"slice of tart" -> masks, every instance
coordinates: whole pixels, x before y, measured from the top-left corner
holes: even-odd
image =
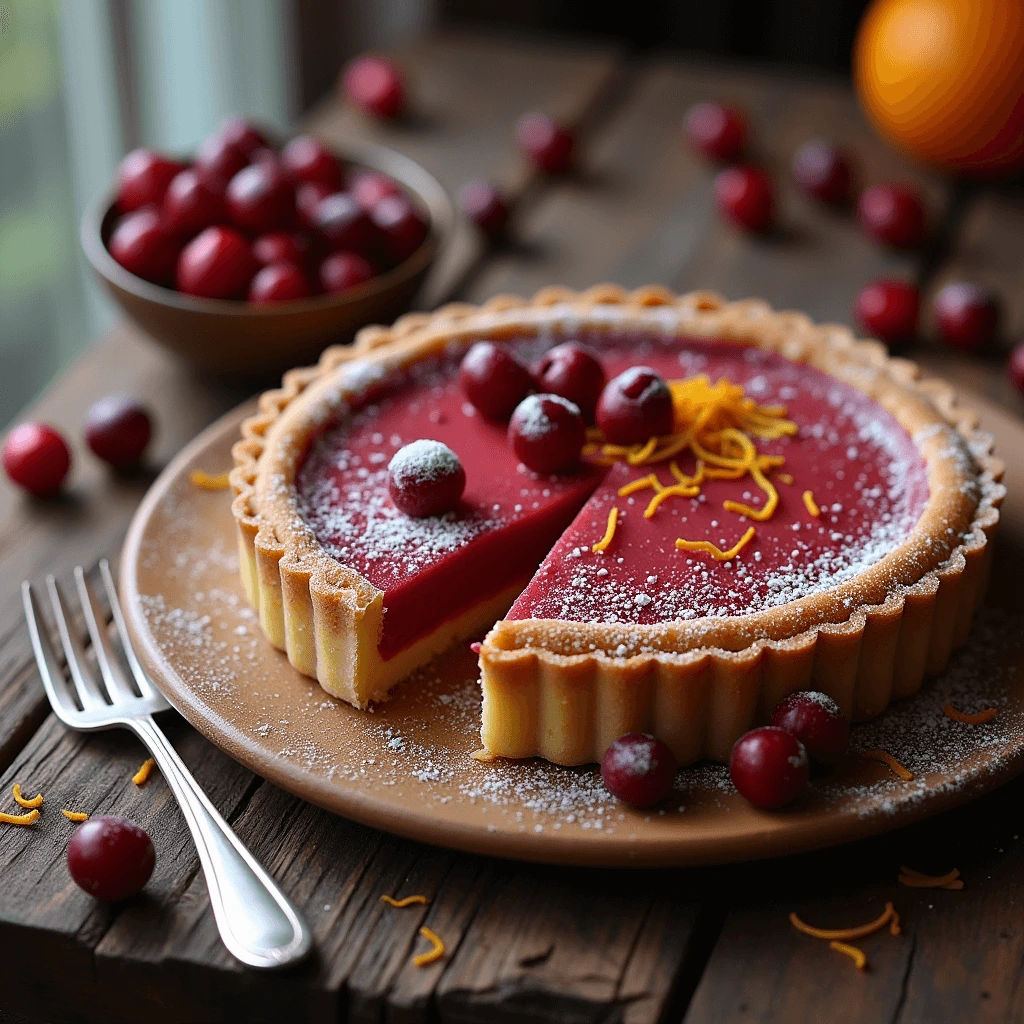
[[[331,693],[363,708],[448,645],[491,628],[481,648],[484,746],[494,754],[575,764],[598,760],[611,740],[630,731],[653,732],[668,743],[682,764],[705,756],[725,760],[735,740],[788,693],[811,686],[832,696],[854,718],[871,717],[944,665],[954,644],[963,643],[980,596],[1003,489],[990,442],[944,384],[919,380],[913,364],[888,358],[882,346],[755,302],[727,303],[709,293],[679,297],[653,287],[632,293],[605,285],[582,294],[549,288],[529,302],[501,297],[480,308],[457,306],[363,331],[354,347],[330,349],[314,369],[293,371],[244,426],[232,478],[245,589],[271,642]],[[481,339],[498,341],[530,363],[564,340],[581,341],[596,354],[608,378],[644,365],[670,383],[671,428],[634,444],[612,444],[595,430],[579,461],[557,473],[537,474],[519,463],[503,425],[489,420],[468,402],[457,373],[467,349]],[[459,457],[467,480],[462,502],[444,514],[417,518],[403,513],[390,498],[388,465],[396,452],[419,438],[443,442]]]

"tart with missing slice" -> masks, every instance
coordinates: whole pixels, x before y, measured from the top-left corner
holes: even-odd
[[[501,296],[480,307],[458,305],[362,331],[354,347],[329,349],[316,367],[289,372],[280,390],[265,393],[234,449],[234,501],[245,590],[270,641],[333,695],[364,708],[452,643],[488,631],[479,653],[483,691],[482,742],[492,754],[576,764],[598,761],[613,739],[630,732],[654,733],[683,764],[705,757],[726,761],[734,741],[791,692],[811,688],[828,694],[854,720],[874,716],[944,666],[953,647],[964,642],[983,589],[1003,489],[990,441],[943,383],[920,379],[915,366],[846,331],[752,301],[728,303],[707,292],[679,297],[654,286],[630,293],[603,285],[584,293],[548,288],[529,301]],[[458,370],[471,345],[490,340],[554,380],[544,353],[571,340],[595,355],[608,380],[580,458],[554,472],[537,473],[521,463],[506,423],[486,417],[469,401]],[[436,515],[412,516],[394,504],[388,467],[397,452],[424,439],[453,451],[466,477],[462,499]],[[599,428],[616,431],[611,385],[645,395],[647,371],[664,383],[671,406],[656,435],[617,443]]]

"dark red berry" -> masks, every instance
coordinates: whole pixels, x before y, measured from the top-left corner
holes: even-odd
[[[191,237],[207,227],[226,220],[226,212],[223,193],[211,187],[192,169],[186,169],[178,174],[171,182],[164,197],[161,214],[164,226],[169,232],[185,237]]]
[[[636,807],[648,807],[665,799],[672,789],[677,769],[677,761],[668,746],[662,741],[648,734],[630,733],[615,740],[606,750],[601,760],[601,775],[606,788],[617,799]]]
[[[172,180],[183,168],[182,164],[145,149],[138,149],[125,156],[119,167],[117,175],[118,184],[117,205],[122,212],[128,212],[146,206],[159,206]]]
[[[308,268],[312,262],[314,253],[311,240],[302,232],[273,232],[257,237],[252,244],[253,255],[262,266],[283,262],[289,262],[302,269]]]
[[[794,178],[805,193],[821,201],[836,206],[843,206],[849,201],[852,185],[851,161],[843,149],[824,139],[814,139],[803,144],[795,154],[792,167]]]
[[[396,180],[381,172],[373,170],[361,170],[352,176],[349,186],[351,192],[362,207],[369,212],[381,201],[392,196],[400,196],[404,194],[401,186]]]
[[[912,340],[916,333],[920,302],[918,289],[914,285],[895,279],[880,279],[865,286],[857,296],[855,309],[856,317],[868,333],[889,344],[898,345]]]
[[[798,739],[781,728],[767,726],[752,730],[740,738],[733,747],[730,760],[730,775],[733,783],[740,794],[757,807],[769,809],[781,807],[796,798],[805,787],[809,779],[810,767],[806,751]]]
[[[194,167],[201,178],[214,189],[224,189],[233,177],[249,164],[249,158],[247,153],[225,137],[215,134],[204,140],[197,150]]]
[[[898,248],[913,248],[919,246],[925,237],[926,225],[925,211],[917,190],[910,186],[901,184],[880,184],[871,187],[862,192],[857,205],[858,219],[863,229],[879,242]]]
[[[397,67],[389,61],[380,56],[363,56],[352,61],[345,70],[343,78],[343,89],[348,98],[367,112],[383,119],[391,119],[399,116],[404,110],[406,102],[405,88],[402,76]]]
[[[92,405],[86,414],[84,434],[87,444],[95,455],[117,469],[129,468],[138,464],[151,438],[152,432],[152,422],[147,410],[140,402],[128,395],[115,394],[106,396]]]
[[[341,163],[333,153],[320,141],[310,136],[298,136],[289,141],[282,152],[281,159],[288,173],[295,182],[317,182],[330,187],[332,192],[341,190],[343,180],[343,171]]]
[[[321,202],[330,195],[335,194],[333,190],[323,184],[311,182],[299,184],[295,193],[295,200],[297,219],[300,225],[308,229],[316,229],[316,212]]]
[[[465,488],[466,476],[458,456],[447,445],[435,440],[421,439],[404,446],[397,451],[389,463],[389,492],[393,502],[403,513],[417,518],[442,514],[456,508]]]
[[[230,145],[236,148],[249,159],[255,159],[260,151],[272,151],[264,134],[251,122],[237,116],[231,116],[225,120],[217,131],[216,135]]]
[[[625,445],[645,442],[654,436],[663,436],[672,433],[674,420],[672,396],[666,383],[653,369],[645,366],[636,366],[628,369],[610,381],[601,393],[595,412],[596,424],[610,443]]]
[[[507,205],[497,188],[485,180],[477,179],[466,183],[460,190],[458,195],[460,206],[465,216],[475,223],[484,233],[491,237],[500,236],[505,230],[509,214]]]
[[[576,342],[565,342],[549,350],[534,367],[534,375],[540,392],[562,396],[578,406],[586,421],[593,422],[596,405],[606,382],[605,372],[599,360],[591,350]]]
[[[44,424],[34,423],[24,423],[13,428],[7,436],[2,449],[2,464],[10,480],[28,492],[38,497],[46,497],[58,493],[71,465],[71,451],[59,432]]]
[[[575,146],[574,138],[567,128],[560,125],[547,115],[540,113],[531,113],[526,115],[519,121],[516,132],[517,140],[521,149],[530,159],[539,170],[549,174],[557,174],[566,172],[572,164]]]
[[[369,215],[391,260],[397,264],[405,260],[417,250],[427,236],[428,230],[426,219],[411,201],[404,196],[392,196],[383,199],[372,208]]]
[[[124,899],[141,891],[151,876],[156,860],[154,848],[149,836],[142,828],[123,818],[101,816],[87,820],[76,828],[68,844],[67,861],[69,872],[76,883],[87,893],[100,900],[113,901]]]
[[[263,233],[291,226],[294,215],[294,191],[286,176],[278,166],[267,163],[259,163],[244,168],[231,179],[226,192],[226,201],[229,214],[236,225],[252,233]]]
[[[339,294],[365,283],[375,276],[373,267],[367,259],[358,253],[341,251],[330,254],[319,266],[319,283],[324,292],[330,294]]]
[[[188,294],[209,298],[230,299],[243,297],[258,266],[247,239],[234,229],[215,225],[206,229],[183,249],[178,260],[176,278],[178,290]]]
[[[514,410],[509,423],[508,437],[517,457],[527,468],[542,474],[556,473],[576,465],[586,437],[586,426],[578,406],[564,398],[551,394],[528,395]]]
[[[322,199],[316,210],[314,218],[316,226],[323,234],[332,248],[361,253],[365,253],[372,248],[379,236],[368,214],[351,193],[339,192]]]
[[[726,161],[734,160],[741,154],[747,143],[748,129],[746,119],[737,109],[714,102],[701,102],[692,106],[685,116],[685,130],[693,145],[708,158]]]
[[[838,704],[826,694],[816,691],[802,691],[790,695],[777,705],[770,718],[770,725],[783,729],[801,742],[812,760],[820,764],[830,765],[838,762],[846,752],[849,739],[849,725]]]
[[[474,344],[463,358],[460,369],[460,381],[463,392],[473,406],[487,418],[497,421],[507,420],[518,405],[534,387],[533,378],[529,370],[510,349],[503,345],[490,341],[479,341]]]
[[[736,166],[723,169],[715,178],[714,191],[716,202],[721,213],[735,224],[749,231],[762,232],[771,227],[774,219],[774,186],[768,174],[759,168],[748,166]]]
[[[934,303],[936,325],[940,337],[948,344],[964,350],[975,350],[991,343],[995,336],[999,318],[999,306],[993,294],[987,289],[974,284],[958,282],[945,286],[938,294]]]
[[[119,221],[109,240],[109,250],[113,258],[129,272],[148,281],[164,285],[172,281],[180,243],[164,227],[158,212],[153,207],[146,207],[127,215]]]
[[[1007,366],[1007,374],[1011,382],[1018,392],[1024,395],[1024,342],[1016,346],[1012,351]]]
[[[312,289],[308,279],[301,269],[289,262],[278,262],[262,267],[252,279],[248,291],[248,301],[255,304],[263,305],[311,297]]]

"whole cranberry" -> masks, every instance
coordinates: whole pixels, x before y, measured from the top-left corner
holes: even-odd
[[[735,224],[751,232],[763,232],[770,228],[774,219],[774,185],[768,174],[759,168],[748,166],[736,166],[723,169],[715,178],[714,192],[717,205],[721,213]]]
[[[78,886],[97,899],[112,901],[124,899],[141,891],[151,876],[156,860],[154,848],[149,836],[143,829],[126,819],[108,816],[99,816],[85,821],[76,828],[68,844],[67,861],[69,872]]]
[[[575,149],[575,140],[569,130],[543,113],[530,113],[521,118],[517,126],[516,135],[519,146],[539,170],[548,174],[560,174],[568,170],[572,163]]]
[[[319,283],[324,292],[330,294],[340,294],[367,282],[375,276],[374,268],[366,258],[357,253],[340,251],[330,254],[319,266]]]
[[[1007,366],[1007,374],[1011,382],[1018,392],[1024,395],[1024,342],[1016,346],[1012,351]]]
[[[801,742],[794,736],[775,725],[753,729],[740,738],[733,747],[730,760],[730,778],[740,794],[757,807],[768,809],[778,808],[790,802],[800,794],[809,780],[810,768],[807,754]]]
[[[252,164],[259,164],[268,163],[273,165],[285,172],[285,166],[278,152],[268,147],[261,147],[254,150],[251,155],[249,161]]]
[[[314,249],[311,240],[303,232],[273,232],[256,237],[252,245],[253,256],[263,267],[274,263],[289,262],[302,269],[307,269],[313,261]]]
[[[619,800],[636,807],[648,807],[661,801],[671,793],[678,766],[675,757],[665,743],[651,735],[631,732],[615,740],[606,750],[601,760],[601,776],[608,791]]]
[[[225,222],[226,214],[223,193],[211,187],[192,169],[185,169],[175,176],[165,194],[161,212],[165,228],[172,233],[185,237],[191,237],[212,224]]]
[[[917,190],[910,186],[901,184],[878,184],[861,192],[857,207],[858,219],[864,231],[878,241],[893,247],[906,249],[917,247],[924,240],[926,228],[925,210]]]
[[[369,216],[378,233],[389,256],[396,264],[401,263],[415,252],[426,238],[428,231],[427,222],[423,215],[411,201],[404,196],[392,196],[381,200],[371,210]]]
[[[393,502],[405,514],[418,518],[443,514],[456,508],[465,489],[466,475],[458,456],[446,445],[436,440],[420,439],[402,447],[394,455],[389,464],[389,492]]]
[[[2,450],[2,464],[10,480],[28,492],[38,497],[47,497],[56,494],[60,489],[71,465],[71,453],[67,444],[59,433],[48,425],[37,423],[23,423],[12,429],[5,440]]]
[[[394,179],[378,170],[363,170],[356,172],[351,178],[349,189],[363,208],[369,212],[381,201],[392,196],[400,196],[404,194],[401,185]]]
[[[298,222],[306,229],[316,229],[316,212],[321,202],[329,196],[334,194],[334,190],[323,184],[314,182],[306,182],[299,185],[295,192],[295,202]]]
[[[899,345],[912,340],[916,333],[920,302],[918,289],[912,284],[896,279],[879,279],[865,286],[857,296],[855,308],[856,317],[867,332],[888,344]]]
[[[178,291],[205,298],[230,299],[243,297],[258,266],[248,241],[235,229],[214,225],[202,232],[183,249],[178,260],[176,278]]]
[[[151,438],[152,432],[152,422],[147,410],[138,400],[123,394],[112,394],[99,400],[91,406],[86,415],[84,432],[87,445],[95,455],[117,469],[125,469],[138,464]]]
[[[287,171],[295,182],[318,182],[329,187],[332,192],[342,189],[343,172],[341,163],[333,153],[318,140],[310,136],[299,136],[292,139],[284,148],[281,159]]]
[[[180,244],[164,227],[159,214],[154,208],[147,207],[132,212],[119,221],[109,239],[109,250],[114,260],[131,273],[150,282],[165,285],[172,280]]]
[[[586,421],[593,422],[596,405],[606,382],[605,372],[594,352],[577,342],[570,341],[561,344],[549,350],[534,367],[534,376],[538,387],[542,392],[561,396],[578,406]]]
[[[738,109],[715,102],[710,101],[694,104],[687,112],[684,123],[686,132],[692,144],[708,158],[724,161],[734,160],[741,154],[747,144],[748,126],[745,117]]]
[[[363,56],[352,61],[345,70],[342,83],[344,92],[351,101],[372,115],[385,119],[395,118],[404,112],[406,102],[405,85],[401,74],[394,64],[380,56]]]
[[[377,241],[378,235],[369,215],[351,193],[340,192],[330,195],[322,200],[316,209],[314,217],[316,227],[321,231],[332,248],[361,253],[369,251]]]
[[[220,134],[214,134],[203,141],[198,148],[194,163],[194,168],[202,179],[213,188],[223,190],[234,176],[249,164],[248,154],[237,145]]]
[[[610,443],[625,445],[643,443],[655,436],[664,436],[673,432],[674,414],[672,396],[666,383],[653,369],[645,366],[634,366],[615,377],[604,388],[597,403],[595,416],[596,424]]]
[[[480,341],[473,344],[463,359],[460,368],[460,385],[469,402],[484,416],[495,421],[506,421],[515,409],[534,387],[534,381],[529,370],[510,349],[503,345],[490,341]]]
[[[782,729],[791,734],[802,743],[812,761],[822,764],[829,765],[837,763],[846,752],[849,740],[849,725],[838,704],[826,694],[816,691],[802,691],[790,695],[778,704],[771,715],[769,724]]]
[[[227,188],[226,197],[228,212],[236,225],[254,233],[262,233],[286,227],[292,223],[294,212],[294,191],[286,176],[278,167],[265,163],[246,166],[232,178]]]
[[[248,301],[258,305],[263,305],[311,297],[312,289],[308,279],[301,269],[289,262],[278,262],[262,267],[252,279],[248,291]]]
[[[844,149],[824,139],[814,139],[803,144],[797,151],[793,160],[792,169],[794,178],[805,193],[825,203],[836,206],[843,206],[849,201],[852,185],[851,161]]]
[[[220,138],[237,149],[252,161],[260,151],[272,151],[264,134],[251,122],[239,116],[230,116],[221,125],[215,134]]]
[[[940,337],[948,344],[964,350],[975,350],[991,343],[995,336],[999,318],[999,307],[994,295],[987,289],[977,285],[963,282],[946,285],[937,295],[934,304],[936,324]]]
[[[509,212],[506,202],[496,187],[485,180],[477,179],[466,183],[460,190],[458,196],[460,206],[465,216],[471,220],[489,237],[498,237],[504,233],[508,220]]]
[[[551,394],[528,395],[515,409],[509,422],[508,437],[517,457],[528,468],[543,475],[557,473],[577,464],[586,436],[586,426],[578,406],[564,398]]]
[[[184,168],[181,164],[147,149],[137,149],[126,155],[119,166],[117,174],[117,205],[122,212],[129,212],[145,206],[160,206],[171,180]]]

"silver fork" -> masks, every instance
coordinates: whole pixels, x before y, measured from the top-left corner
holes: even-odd
[[[71,682],[65,676],[47,631],[42,627],[32,587],[27,580],[22,586],[23,604],[34,654],[50,704],[58,718],[71,729],[93,731],[116,727],[129,729],[146,745],[179,803],[191,831],[206,878],[213,912],[223,943],[234,956],[247,965],[264,968],[285,967],[303,958],[311,947],[311,934],[292,903],[235,835],[196,782],[151,715],[171,707],[148,679],[133,650],[107,560],[102,561],[99,568],[128,671],[114,650],[81,567],[74,569],[75,583],[102,682],[102,689],[85,659],[81,640],[66,618],[62,595],[53,575],[46,578],[46,589]]]

